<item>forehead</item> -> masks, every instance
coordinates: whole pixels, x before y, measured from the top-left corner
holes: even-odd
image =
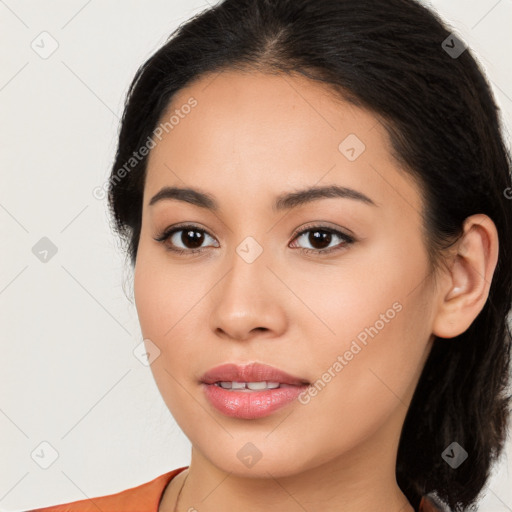
[[[236,190],[239,197],[276,196],[283,190],[335,183],[360,190],[380,203],[385,201],[391,190],[409,196],[408,201],[420,208],[419,198],[414,184],[392,157],[387,133],[375,115],[336,96],[333,90],[324,84],[299,75],[276,75],[231,70],[204,75],[176,93],[160,122],[161,134],[149,156],[145,192],[145,202],[162,187],[174,184],[179,186],[196,185],[222,199],[226,192]]]

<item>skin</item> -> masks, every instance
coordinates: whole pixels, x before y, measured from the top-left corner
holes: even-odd
[[[193,96],[198,104],[151,149],[144,190],[142,226],[134,277],[134,295],[143,336],[161,351],[150,367],[166,405],[192,445],[191,466],[168,484],[158,512],[173,512],[180,487],[187,479],[179,500],[178,511],[295,511],[299,510],[399,512],[414,511],[395,480],[396,453],[404,418],[435,335],[448,339],[465,331],[485,305],[498,253],[497,229],[489,218],[480,214],[467,218],[463,238],[454,247],[443,272],[431,275],[421,229],[421,198],[419,189],[393,159],[386,131],[373,114],[334,97],[324,85],[299,76],[280,76],[253,72],[228,71],[201,77],[176,93],[168,112],[181,107]],[[268,364],[314,383],[350,346],[353,340],[397,302],[403,307],[322,390],[305,405],[295,401],[267,417],[253,420],[229,418],[212,407],[202,393],[199,378],[210,368],[228,362],[243,364],[255,361]],[[323,198],[289,211],[274,212],[271,207],[277,195],[310,186],[332,184],[351,187],[370,197],[377,206],[346,198]],[[171,225],[190,221],[206,231],[202,253],[180,255],[165,249],[173,243],[153,240]],[[221,207],[216,213],[179,200],[164,200],[148,206],[150,199],[164,186],[194,187],[213,195]],[[327,255],[301,254],[300,248],[322,248],[306,236],[292,236],[306,225],[324,225],[353,234],[356,240],[349,246],[333,234],[329,247],[343,247]],[[349,161],[337,147],[350,134],[356,134],[367,148],[355,161]],[[248,263],[235,252],[238,245],[250,235],[264,250],[254,262]],[[238,459],[237,452],[249,441],[263,454],[260,460],[249,469]],[[179,231],[172,240],[187,251]]]

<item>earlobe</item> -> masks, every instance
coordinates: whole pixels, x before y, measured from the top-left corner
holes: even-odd
[[[492,220],[484,214],[475,214],[465,219],[463,235],[458,243],[457,251],[444,278],[445,286],[438,288],[438,310],[432,328],[432,333],[441,338],[452,338],[466,331],[483,308],[488,298],[492,278],[497,264],[499,245],[497,230]]]

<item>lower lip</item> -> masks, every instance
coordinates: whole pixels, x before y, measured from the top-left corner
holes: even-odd
[[[257,391],[234,391],[228,390],[214,384],[209,384],[201,383],[207,398],[212,405],[219,411],[228,416],[243,419],[255,419],[265,417],[295,400],[308,386],[295,386]]]

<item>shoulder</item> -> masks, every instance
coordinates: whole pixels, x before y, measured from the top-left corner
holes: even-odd
[[[157,512],[159,503],[166,486],[177,474],[186,469],[186,467],[182,467],[163,474],[150,481],[140,485],[114,494],[93,498],[89,498],[82,500],[31,510],[26,512],[98,512],[99,509],[103,512],[119,512],[121,509],[124,512]]]
[[[449,508],[433,495],[431,494],[427,494],[422,497],[420,502],[418,512],[452,512]]]

